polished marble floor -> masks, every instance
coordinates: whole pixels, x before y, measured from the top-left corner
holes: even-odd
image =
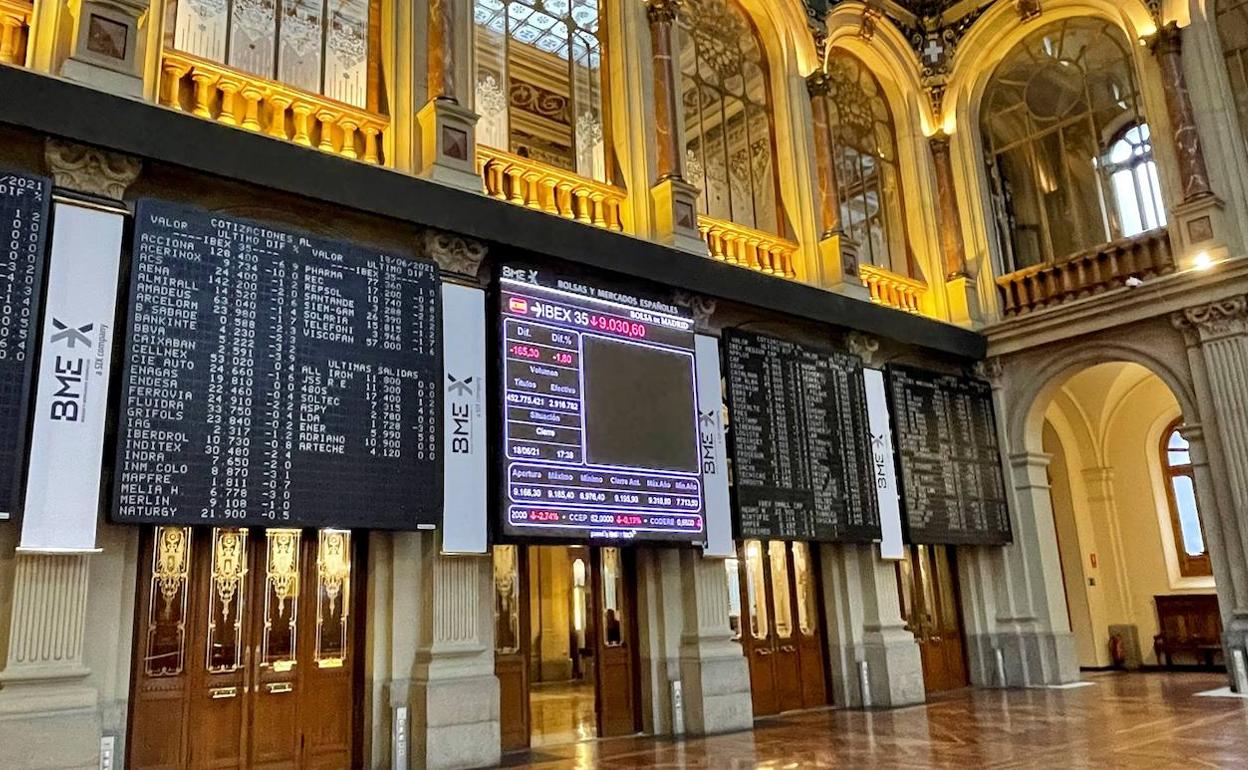
[[[1089,674],[1090,687],[1018,691],[968,690],[945,696],[927,705],[885,712],[823,710],[759,721],[751,732],[689,740],[641,737],[592,741],[505,756],[505,766],[554,768],[764,768],[771,770],[806,768],[1082,768],[1248,768],[1248,700],[1197,696],[1225,685],[1225,678],[1215,673]]]
[[[531,744],[535,748],[562,745],[595,738],[597,734],[594,686],[589,682],[567,682],[547,684],[534,684],[530,694]]]

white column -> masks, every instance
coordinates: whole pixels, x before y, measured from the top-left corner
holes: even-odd
[[[733,639],[729,618],[728,576],[722,560],[705,558],[695,549],[685,548],[680,551],[680,567],[683,614],[683,630],[680,647],[680,675],[683,693],[685,732],[700,735],[750,729],[753,718],[748,664],[739,642]]]
[[[1184,415],[1185,421],[1193,424],[1183,430],[1191,443],[1193,465],[1202,522],[1212,563],[1223,622],[1223,641],[1229,665],[1233,649],[1248,652],[1248,461],[1248,297],[1241,295],[1185,310],[1172,316],[1172,324],[1185,336],[1199,415]],[[1237,677],[1230,671],[1232,685]]]
[[[926,696],[919,648],[914,636],[902,621],[895,564],[878,559],[876,545],[822,545],[821,563],[827,632],[827,648],[832,681],[833,701],[837,706],[859,708],[864,706],[861,682],[861,665],[866,663],[871,707],[896,707],[924,702]]]
[[[417,583],[406,587],[420,596],[416,620],[417,638],[411,685],[411,765],[416,768],[459,768],[489,766],[500,761],[499,707],[499,686],[494,671],[491,562],[488,556],[442,556],[440,534],[419,534]],[[396,625],[404,620],[394,618]]]

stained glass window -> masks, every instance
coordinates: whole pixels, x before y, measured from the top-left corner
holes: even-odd
[[[878,81],[867,67],[849,52],[833,49],[828,58],[827,71],[829,81],[828,108],[833,158],[836,165],[842,224],[845,236],[858,245],[860,256],[866,262],[902,275],[913,275],[906,234],[901,180],[898,168],[896,132],[892,114]]]
[[[1008,271],[1061,259],[1133,233],[1140,226],[1165,222],[1163,213],[1148,208],[1160,208],[1153,177],[1147,169],[1153,155],[1129,42],[1120,28],[1107,21],[1088,18],[1070,18],[1049,24],[1030,34],[1003,58],[986,89],[981,116],[988,174],[992,184],[993,208]],[[1128,189],[1122,166],[1113,161],[1117,143],[1135,128],[1132,167],[1144,169],[1138,179],[1143,184],[1140,190]]]
[[[1160,451],[1167,490],[1167,495],[1181,576],[1186,577],[1209,576],[1212,572],[1208,551],[1205,541],[1196,498],[1189,442],[1181,434],[1181,420],[1171,424],[1163,434]]]
[[[520,155],[600,181],[607,181],[606,124],[604,117],[604,92],[606,77],[603,65],[600,0],[474,0],[475,78],[475,108],[480,117],[477,126],[477,140],[480,144]]]
[[[327,5],[319,0],[179,0],[173,8],[172,48],[227,66],[361,108],[368,107],[370,39],[369,18],[371,0],[345,0]]]
[[[752,22],[734,0],[686,0],[680,14],[680,57],[685,145],[685,177],[700,189],[699,210],[706,215],[772,233],[780,234],[777,172],[774,153],[772,114],[764,49]]]

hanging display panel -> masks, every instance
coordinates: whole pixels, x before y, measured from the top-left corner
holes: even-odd
[[[435,264],[217,214],[145,200],[137,208],[122,391],[113,519],[125,522],[413,529],[439,524],[442,508],[440,275]]]
[[[696,383],[694,322],[670,306],[520,267],[505,267],[500,285],[500,337],[502,348],[504,414],[504,533],[512,536],[591,540],[667,540],[703,542],[705,530]]]
[[[908,542],[919,544],[1005,544],[1012,541],[1012,536],[990,385],[978,379],[895,365],[887,367],[889,397],[895,445],[901,479],[901,497]]]
[[[736,330],[725,330],[724,338],[734,485],[738,538],[858,542],[878,541],[881,535],[865,391],[860,360],[849,355],[814,349],[794,342]]]
[[[9,518],[22,501],[21,476],[29,418],[39,311],[44,279],[44,260],[49,217],[50,183],[46,179],[0,171],[0,520]]]

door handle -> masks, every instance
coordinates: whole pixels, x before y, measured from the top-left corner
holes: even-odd
[[[215,687],[209,689],[209,695],[211,699],[225,699],[237,697],[238,692],[238,688],[234,686],[227,686],[223,687]]]
[[[783,652],[788,653],[792,653],[796,652],[796,646],[786,644],[781,646],[780,649]]]
[[[293,691],[293,683],[286,681],[284,682],[275,682],[269,683],[265,686],[269,694],[276,694],[287,693]]]
[[[755,653],[760,656],[767,656],[771,655],[773,651],[768,648],[756,648]]]
[[[935,635],[930,637],[931,642],[940,642],[942,641],[942,637],[937,635]]]
[[[243,675],[244,693],[250,692],[251,688],[250,686],[252,678],[251,664],[252,650],[251,646],[244,646]]]

